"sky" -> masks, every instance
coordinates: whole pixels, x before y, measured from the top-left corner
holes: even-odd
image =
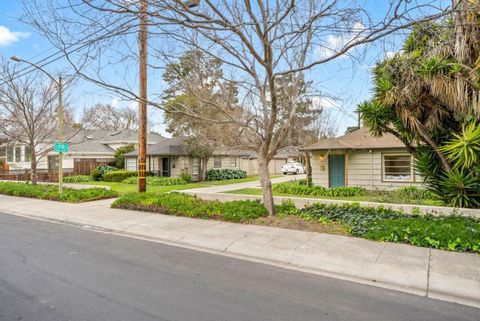
[[[397,35],[382,42],[382,45],[376,44],[357,49],[354,56],[363,58],[353,60],[347,56],[341,57],[330,63],[321,66],[307,76],[315,83],[317,91],[321,92],[324,96],[315,99],[328,110],[331,116],[337,135],[343,134],[347,127],[357,125],[356,105],[361,102],[370,98],[372,85],[371,71],[376,62],[400,49],[403,35]],[[0,57],[7,59],[14,54],[28,61],[36,61],[57,51],[34,30],[18,20],[22,13],[21,0],[0,0]],[[97,103],[109,103],[117,107],[126,106],[136,109],[136,103],[123,101],[118,97],[101,89],[90,83],[83,81],[77,83],[71,93],[71,105],[75,110],[75,116],[80,117],[82,110]],[[162,113],[151,109],[149,115],[154,130],[166,136]],[[368,8],[375,12],[380,12],[385,8],[387,1],[366,1]],[[333,49],[346,40],[332,35],[325,40]],[[54,74],[66,66],[60,62],[45,67]],[[149,76],[149,83],[162,84],[161,74],[156,73]],[[320,48],[316,51],[316,55],[326,55],[330,52]],[[112,75],[117,71],[111,70]],[[361,24],[356,28],[362,28]]]

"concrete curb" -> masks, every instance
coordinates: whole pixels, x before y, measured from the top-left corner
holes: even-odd
[[[374,279],[363,276],[349,274],[341,272],[341,268],[337,270],[335,267],[329,270],[316,268],[307,266],[268,259],[252,255],[248,255],[227,250],[221,250],[194,245],[179,241],[173,241],[165,238],[149,236],[131,232],[106,228],[99,225],[81,223],[66,219],[57,219],[26,213],[2,210],[4,213],[51,223],[60,224],[97,232],[159,243],[208,253],[218,255],[264,264],[301,272],[314,274],[358,283],[366,285],[379,287],[402,292],[461,304],[480,308],[480,289],[478,293],[473,292],[451,291],[448,287],[448,283],[444,280],[437,285],[432,286],[431,277],[432,273],[428,273],[426,284],[413,284],[406,286],[399,282],[382,280],[382,275],[378,275],[378,279]],[[471,280],[464,279],[463,282],[471,282]]]

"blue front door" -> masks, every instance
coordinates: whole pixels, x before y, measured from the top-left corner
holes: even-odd
[[[329,155],[329,183],[330,187],[344,187],[345,185],[345,156],[343,155]]]

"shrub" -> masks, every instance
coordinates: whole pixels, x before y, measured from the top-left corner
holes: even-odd
[[[92,177],[87,175],[77,175],[73,176],[68,176],[63,178],[63,182],[68,183],[77,183],[90,182],[92,179]]]
[[[161,177],[147,177],[146,180],[147,181],[147,185],[156,186],[168,186],[183,185],[187,184],[187,182],[181,178]],[[138,180],[137,177],[129,177],[122,181],[122,183],[129,184],[137,184]]]
[[[211,169],[207,171],[207,180],[212,181],[219,181],[224,180],[239,179],[246,178],[247,174],[246,171],[242,170],[224,169]]]
[[[186,182],[187,183],[191,183],[192,181],[192,176],[185,171],[182,171],[180,175],[180,178]]]
[[[100,166],[99,166],[90,173],[91,176],[94,181],[99,181],[103,180],[103,175],[108,172],[116,170],[116,168],[111,166],[106,165],[102,165]]]
[[[216,201],[204,201],[199,199],[194,196],[178,193],[154,193],[148,192],[146,193],[133,193],[127,194],[117,199],[111,206],[115,208],[120,208],[141,210],[154,212],[171,215],[183,216],[201,218],[211,218],[234,222],[246,222],[267,215],[267,211],[263,205],[258,201],[236,201],[223,203]]]
[[[135,148],[133,144],[128,144],[130,145],[123,146],[118,148],[115,152],[114,157],[115,161],[114,161],[116,169],[117,168],[123,169],[125,166],[125,159],[124,154],[131,152],[135,150]]]
[[[351,235],[362,237],[374,240],[408,243],[415,245],[441,249],[480,252],[480,221],[476,219],[454,216],[411,215],[407,215],[402,212],[382,207],[363,207],[358,204],[329,205],[315,204],[300,211],[300,215],[317,219],[322,218],[343,223],[348,226]]]
[[[319,186],[311,186],[307,187],[304,180],[300,180],[299,182],[289,183],[285,183],[277,184],[273,186],[273,191],[279,193],[296,195],[303,196],[336,197],[364,196],[367,194],[365,189],[360,187],[343,187],[327,188]]]
[[[113,171],[109,171],[103,174],[103,180],[107,182],[121,182],[128,178],[132,177],[137,176],[137,172],[133,171],[119,170],[115,170]]]
[[[58,187],[54,185],[33,185],[26,183],[22,183],[0,182],[0,194],[15,196],[34,198],[52,200],[75,203],[79,202],[96,200],[115,197],[119,195],[116,192],[102,188],[73,189],[65,187],[61,196],[58,192]]]

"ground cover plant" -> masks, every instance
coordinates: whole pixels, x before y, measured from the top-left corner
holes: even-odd
[[[63,178],[63,182],[68,183],[79,183],[90,182],[92,181],[92,177],[88,175],[76,175],[72,176],[68,176]]]
[[[147,211],[170,215],[184,216],[198,218],[210,218],[233,222],[245,222],[259,218],[267,215],[267,211],[263,205],[258,201],[233,201],[224,203],[216,201],[205,201],[189,195],[178,193],[156,193],[149,192],[145,193],[130,193],[120,197],[112,205],[112,207]]]
[[[188,182],[181,178],[165,177],[161,177],[147,176],[146,181],[147,179],[147,185],[156,186],[171,186],[182,185],[186,185]],[[128,177],[122,181],[122,183],[127,184],[137,184],[138,180],[137,177]]]
[[[363,207],[356,203],[350,204],[335,205],[315,204],[299,211],[299,215],[307,218],[339,222],[347,226],[349,234],[373,240],[413,244],[419,246],[456,251],[466,251],[480,253],[480,220],[476,219],[457,216],[409,215],[402,212],[382,207]]]
[[[107,189],[101,188],[73,189],[69,188],[64,188],[62,194],[59,194],[57,185],[35,185],[24,183],[0,182],[0,194],[23,197],[51,200],[74,203],[97,200],[109,198],[117,197],[118,193]]]
[[[283,183],[273,185],[274,195],[277,196],[302,197],[308,198],[331,199],[348,200],[358,202],[377,202],[382,203],[405,204],[440,206],[444,205],[440,198],[429,191],[415,186],[407,186],[390,191],[382,191],[378,190],[370,191],[360,188],[351,187],[343,188],[328,188],[312,186],[306,187],[303,180],[293,182]],[[261,195],[261,190],[257,188],[245,188],[241,189],[223,192],[228,194],[251,195]]]

